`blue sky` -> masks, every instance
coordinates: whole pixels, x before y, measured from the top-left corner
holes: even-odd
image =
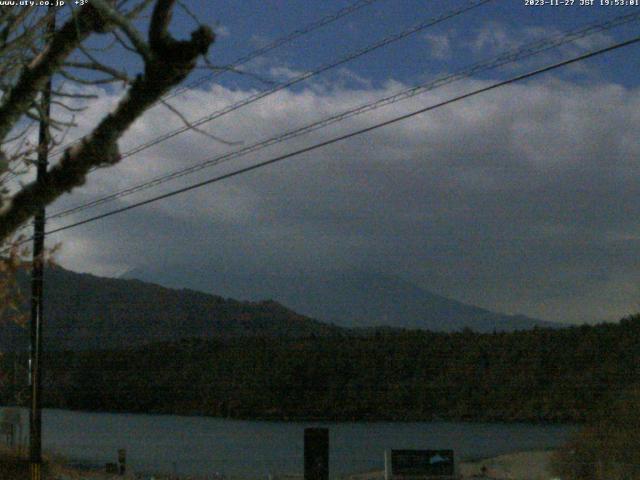
[[[348,69],[375,83],[391,79],[411,83],[420,81],[426,76],[490,57],[503,49],[516,47],[585,25],[609,19],[622,14],[635,11],[640,7],[570,6],[524,6],[524,0],[502,0],[488,3],[350,63]],[[266,58],[296,70],[310,70],[373,41],[470,3],[460,1],[380,0],[269,54]],[[213,62],[228,63],[259,46],[352,4],[346,1],[307,2],[303,1],[277,2],[245,0],[241,2],[195,2],[192,7],[197,16],[219,26],[220,36],[212,55]],[[629,84],[638,78],[630,68],[635,54],[631,49],[593,62],[606,68],[600,73],[606,78]],[[611,39],[629,38],[638,32],[637,23],[611,31]],[[187,27],[190,19],[184,18],[178,23]]]
[[[513,85],[268,168],[54,236],[61,245],[58,259],[64,267],[105,275],[118,275],[131,269],[161,271],[181,272],[186,278],[194,265],[258,276],[267,273],[314,275],[324,271],[371,271],[397,276],[440,294],[499,311],[567,322],[613,320],[640,309],[640,181],[638,127],[640,123],[639,46],[632,46],[601,57]],[[461,68],[595,22],[604,22],[626,12],[640,12],[640,7],[568,6],[524,6],[524,0],[495,0],[296,85],[203,126],[209,133],[242,144],[228,147],[193,130],[124,160],[117,167],[93,173],[87,184],[50,207],[51,214],[235,149],[457,71]],[[470,3],[461,1],[378,0],[356,12],[240,67],[271,82],[282,82],[426,20]],[[330,127],[81,214],[49,222],[54,227],[139,200],[379,122],[527,71],[638,35],[639,21],[594,34],[527,60],[478,75]],[[245,1],[186,1],[198,20],[213,25],[219,36],[209,56],[215,65],[225,65],[263,45],[351,4],[346,1]],[[250,76],[227,73],[173,98],[170,103],[192,121],[270,87]],[[121,142],[122,152],[181,126],[181,121],[163,107],[155,107],[139,120]],[[115,104],[118,94],[109,89],[87,86],[100,96],[78,119],[80,126],[68,136],[76,138]],[[194,19],[177,9],[172,31],[182,34],[194,27]],[[124,57],[115,60],[132,70],[136,63]],[[201,69],[192,79],[208,73]]]

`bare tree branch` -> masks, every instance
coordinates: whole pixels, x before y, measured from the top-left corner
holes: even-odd
[[[124,49],[133,53],[137,53],[135,49],[133,48],[122,38],[121,38],[116,29],[116,31],[112,32],[116,41],[121,45]]]
[[[154,0],[143,0],[137,4],[128,12],[123,14],[129,19],[136,18],[146,9],[152,4]],[[123,4],[125,3],[127,2],[123,2]]]
[[[22,71],[16,84],[1,101],[0,108],[0,139],[4,138],[9,132],[15,123],[33,103],[35,97],[51,76],[60,66],[66,57],[73,52],[82,41],[92,32],[104,32],[109,25],[91,4],[86,4],[80,8],[75,19],[68,21],[61,29],[57,31],[44,51],[39,55]]]
[[[147,61],[151,61],[152,53],[150,48],[139,33],[133,26],[128,18],[114,9],[104,0],[92,0],[92,5],[101,12],[102,15],[110,22],[117,26],[125,33],[137,52],[139,54]]]
[[[85,111],[87,108],[87,106],[76,107],[72,107],[68,105],[63,102],[56,100],[51,100],[51,105],[56,105],[69,112],[73,112],[75,113]]]
[[[189,121],[181,112],[166,101],[161,100],[161,104],[164,106],[177,116],[188,128],[209,138],[216,141],[229,146],[235,146],[240,145],[244,142],[234,142],[223,139],[201,129],[196,126],[192,125]]]
[[[94,85],[107,84],[121,81],[121,80],[112,76],[101,78],[86,79],[75,75],[66,70],[60,70],[58,73],[63,77],[75,83],[83,85]]]
[[[175,0],[158,0],[156,7],[153,11],[149,31],[149,39],[150,47],[155,51],[161,51],[166,48],[167,44],[173,40],[170,36],[168,30],[172,14],[173,6],[175,4]]]
[[[58,97],[65,97],[83,99],[97,99],[99,95],[93,94],[76,93],[64,92],[60,90],[53,90],[52,94]]]
[[[196,65],[198,58],[206,54],[215,37],[210,28],[202,26],[192,32],[190,40],[176,40],[167,32],[174,0],[158,0],[153,11],[149,32],[150,55],[145,63],[144,72],[134,80],[125,96],[112,113],[103,118],[93,131],[78,144],[67,149],[58,163],[49,170],[46,184],[35,182],[27,184],[14,196],[0,215],[0,242],[6,241],[15,230],[33,215],[39,206],[51,203],[63,194],[84,183],[89,172],[96,167],[112,165],[120,160],[117,144],[118,139],[142,113],[156,102],[171,88],[183,80]],[[37,88],[55,68],[60,66],[70,51],[55,42],[64,34],[77,47],[83,34],[92,30],[104,31],[111,26],[102,16],[98,23],[91,23],[83,16],[78,16],[79,32],[75,33],[75,27],[66,25],[57,34],[50,46],[27,73],[31,78],[21,80],[22,89]],[[4,104],[0,110],[0,135],[2,136],[5,121],[2,108],[7,109]],[[23,92],[21,103],[25,102],[33,97]],[[16,108],[21,102],[16,99],[9,103]],[[95,13],[98,9],[82,11]]]
[[[130,83],[130,79],[126,72],[120,71],[116,69],[102,63],[95,61],[88,62],[65,62],[63,66],[79,69],[102,72],[107,74],[117,81],[121,81],[125,83]],[[75,79],[77,80],[77,76]]]

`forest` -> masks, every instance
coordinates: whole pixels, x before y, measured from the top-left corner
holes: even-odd
[[[44,401],[47,407],[102,411],[190,414],[253,419],[418,420],[442,419],[484,421],[585,422],[598,404],[635,385],[640,373],[640,314],[614,323],[502,333],[481,334],[468,330],[455,333],[437,333],[422,331],[378,330],[369,335],[357,336],[342,334],[288,338],[265,336],[177,341],[124,350],[50,352],[45,356]],[[20,403],[27,397],[24,354],[18,353],[2,357],[4,378],[1,390],[3,404]]]

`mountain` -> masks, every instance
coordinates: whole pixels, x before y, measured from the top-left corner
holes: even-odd
[[[88,274],[80,274],[57,267],[45,270],[45,322],[44,331],[48,348],[59,350],[123,348],[165,341],[172,341],[188,338],[212,338],[249,336],[298,337],[313,335],[327,335],[342,332],[338,327],[319,322],[299,314],[274,301],[245,302],[186,289],[171,289],[137,280],[103,278]],[[24,349],[27,344],[28,332],[8,322],[1,322],[0,327],[0,350]],[[19,278],[22,291],[29,292],[29,277],[24,271]]]
[[[133,269],[126,273],[126,278],[153,279],[169,287],[182,286],[232,297],[253,300],[272,298],[300,313],[319,320],[351,328],[389,327],[441,331],[456,331],[466,328],[481,332],[525,330],[537,327],[557,328],[563,325],[531,318],[523,315],[506,315],[457,301],[428,291],[397,277],[367,272],[336,272],[313,275],[242,274],[222,272],[200,266],[184,267],[173,265],[151,269]]]
[[[220,275],[210,271],[193,269],[189,272],[190,288],[168,288],[179,281],[179,269],[172,270],[174,277],[152,274],[152,279],[163,279],[167,286],[126,278],[106,278],[72,272],[56,266],[45,272],[45,334],[48,347],[55,349],[94,349],[121,348],[188,338],[223,338],[249,336],[292,337],[339,335],[350,334],[349,328],[364,336],[383,327],[445,331],[457,331],[467,328],[480,332],[524,330],[536,327],[552,327],[557,325],[521,316],[508,316],[462,303],[434,294],[394,277],[362,273],[338,274],[310,277],[296,276]],[[0,326],[0,350],[26,349],[29,332],[4,321]],[[19,278],[23,292],[29,292],[29,275],[24,271]],[[219,292],[225,296],[204,293],[199,289]],[[240,301],[227,297],[246,298],[250,301]],[[137,270],[127,275],[143,275]],[[23,308],[28,311],[26,300]]]

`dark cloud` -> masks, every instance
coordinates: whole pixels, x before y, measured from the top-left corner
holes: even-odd
[[[640,91],[607,84],[580,86],[549,77],[505,88],[358,138],[91,225],[72,230],[59,237],[63,243],[61,262],[72,268],[113,275],[134,266],[178,263],[208,265],[221,270],[283,273],[358,269],[394,274],[445,295],[493,309],[563,321],[613,319],[639,309],[640,262],[637,255],[640,238],[640,170],[636,164],[640,151],[636,126],[640,125]],[[382,90],[310,89],[295,93],[281,93],[239,116],[227,116],[208,128],[231,139],[244,139],[246,143],[373,99],[400,88],[391,83]],[[59,203],[62,207],[211,156],[229,149],[195,133],[167,142],[113,170],[99,173],[82,192]],[[253,156],[243,162],[257,161],[337,133],[361,127],[482,85],[474,80],[440,91],[347,122]],[[192,119],[247,94],[216,87],[210,92],[193,93],[179,104]],[[138,123],[125,144],[131,145],[171,127],[164,115],[148,115]],[[245,163],[240,162],[201,172],[163,188],[175,188]]]

